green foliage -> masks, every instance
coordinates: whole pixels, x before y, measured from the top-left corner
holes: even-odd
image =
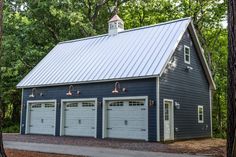
[[[2,131],[4,132],[2,133],[19,133],[20,131],[20,129],[19,124],[15,124],[13,125],[12,125],[8,127],[4,127]]]
[[[60,41],[75,39],[94,35],[107,33],[107,21],[112,17],[116,0],[63,0],[37,1],[33,0],[23,1],[9,0],[5,1],[4,12],[3,62],[3,67],[0,69],[3,74],[4,81],[2,83],[4,103],[1,107],[5,114],[5,117],[9,117],[15,122],[19,121],[21,91],[16,89],[16,84]],[[213,124],[214,132],[217,137],[225,137],[226,123],[226,109],[227,105],[226,100],[226,79],[227,74],[226,69],[227,64],[226,60],[227,54],[227,29],[222,27],[221,22],[225,17],[226,13],[226,2],[221,0],[135,0],[118,0],[119,14],[125,22],[126,29],[148,25],[179,18],[191,16],[197,31],[200,40],[205,50],[205,54],[213,74],[214,79],[218,89],[214,92],[213,111]]]

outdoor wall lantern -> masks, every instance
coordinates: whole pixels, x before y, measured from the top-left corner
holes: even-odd
[[[68,96],[72,96],[73,95],[72,91],[74,87],[72,86],[74,85],[70,85],[68,89],[68,92],[65,94]],[[76,95],[80,95],[80,91],[78,89],[76,93],[78,94]]]
[[[118,94],[121,90],[120,84],[121,83],[117,82],[115,84],[114,90],[111,92],[114,94]],[[126,92],[128,90],[126,88],[122,88],[122,92]]]
[[[175,102],[175,105],[176,109],[180,109],[180,105],[179,102]]]
[[[194,69],[190,66],[188,66],[184,69],[188,72],[191,70],[192,70]]]
[[[149,105],[150,107],[154,106],[154,101],[153,100],[149,100]]]
[[[31,94],[29,96],[30,98],[34,98],[36,93],[36,88],[33,88]]]
[[[68,96],[72,96],[73,94],[72,93],[73,85],[70,85],[68,89],[68,92],[65,94]]]

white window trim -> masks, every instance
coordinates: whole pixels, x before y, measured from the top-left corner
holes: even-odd
[[[88,101],[94,101],[95,103],[95,131],[94,138],[97,138],[97,109],[98,107],[97,98],[80,98],[78,99],[61,99],[61,109],[60,124],[60,136],[63,136],[64,134],[64,110],[63,111],[64,107],[64,102],[74,102],[79,101],[77,102]]]
[[[204,123],[204,107],[202,105],[198,105],[198,123]],[[200,116],[199,111],[201,107],[202,111],[202,120],[199,119],[199,114]]]
[[[148,125],[148,112],[149,114],[148,109],[148,96],[133,96],[131,97],[104,97],[103,100],[103,115],[102,120],[103,118],[102,125],[102,138],[106,138],[107,136],[106,124],[107,118],[106,119],[107,109],[106,111],[107,107],[107,103],[106,103],[107,101],[118,100],[129,100],[144,99],[145,101],[145,105],[147,113],[145,121],[146,121],[146,131],[147,129],[146,134],[147,132],[145,139],[147,142],[148,140],[148,132],[149,134]]]
[[[163,127],[164,125],[165,117],[165,110],[164,112],[165,108],[164,106],[166,101],[169,102],[171,102],[171,110],[170,115],[171,113],[171,120],[170,118],[171,123],[170,121],[171,125],[171,129],[170,127],[171,131],[171,135],[170,139],[166,139],[165,136],[165,128],[164,126],[163,128],[163,133],[164,139],[163,137],[164,141],[173,140],[174,140],[174,135],[175,137],[174,130],[174,100],[172,99],[163,99],[163,106],[162,104],[163,110]]]
[[[191,56],[190,47],[189,47],[185,45],[184,46],[184,61],[186,64],[190,64],[190,63],[191,57],[190,59]],[[189,49],[189,61],[186,61],[186,51],[185,50],[186,48]]]
[[[25,130],[25,134],[29,134],[29,120],[30,104],[33,103],[54,103],[55,105],[54,110],[55,108],[55,115],[54,113],[55,118],[54,127],[55,129],[53,135],[56,136],[56,115],[57,103],[56,99],[52,99],[54,100],[33,100],[27,101],[27,105],[26,116],[26,121]]]

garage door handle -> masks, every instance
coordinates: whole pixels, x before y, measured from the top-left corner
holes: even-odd
[[[145,108],[141,108],[141,110],[147,110]]]
[[[141,131],[146,131],[146,129],[141,129]]]
[[[111,109],[106,109],[109,110],[113,110]]]
[[[112,130],[112,128],[107,128],[107,130]]]
[[[54,126],[51,127],[54,128]]]
[[[33,125],[29,125],[29,127],[33,127]]]
[[[70,128],[68,126],[64,126],[64,128]]]
[[[95,129],[95,127],[91,127],[91,129]]]
[[[92,111],[95,111],[95,109],[92,109]]]

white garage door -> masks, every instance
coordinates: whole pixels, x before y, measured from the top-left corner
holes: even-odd
[[[55,133],[55,103],[29,103],[29,108],[28,115],[29,113],[28,122],[28,133],[33,134],[45,134],[54,135]]]
[[[83,101],[81,102],[68,102],[64,103],[64,135],[75,136],[93,136],[93,138],[96,134],[96,121],[95,123],[96,109],[95,102],[93,101]]]
[[[107,137],[114,138],[136,139],[147,139],[147,109],[144,100],[128,100],[126,101],[109,101],[107,104]]]

